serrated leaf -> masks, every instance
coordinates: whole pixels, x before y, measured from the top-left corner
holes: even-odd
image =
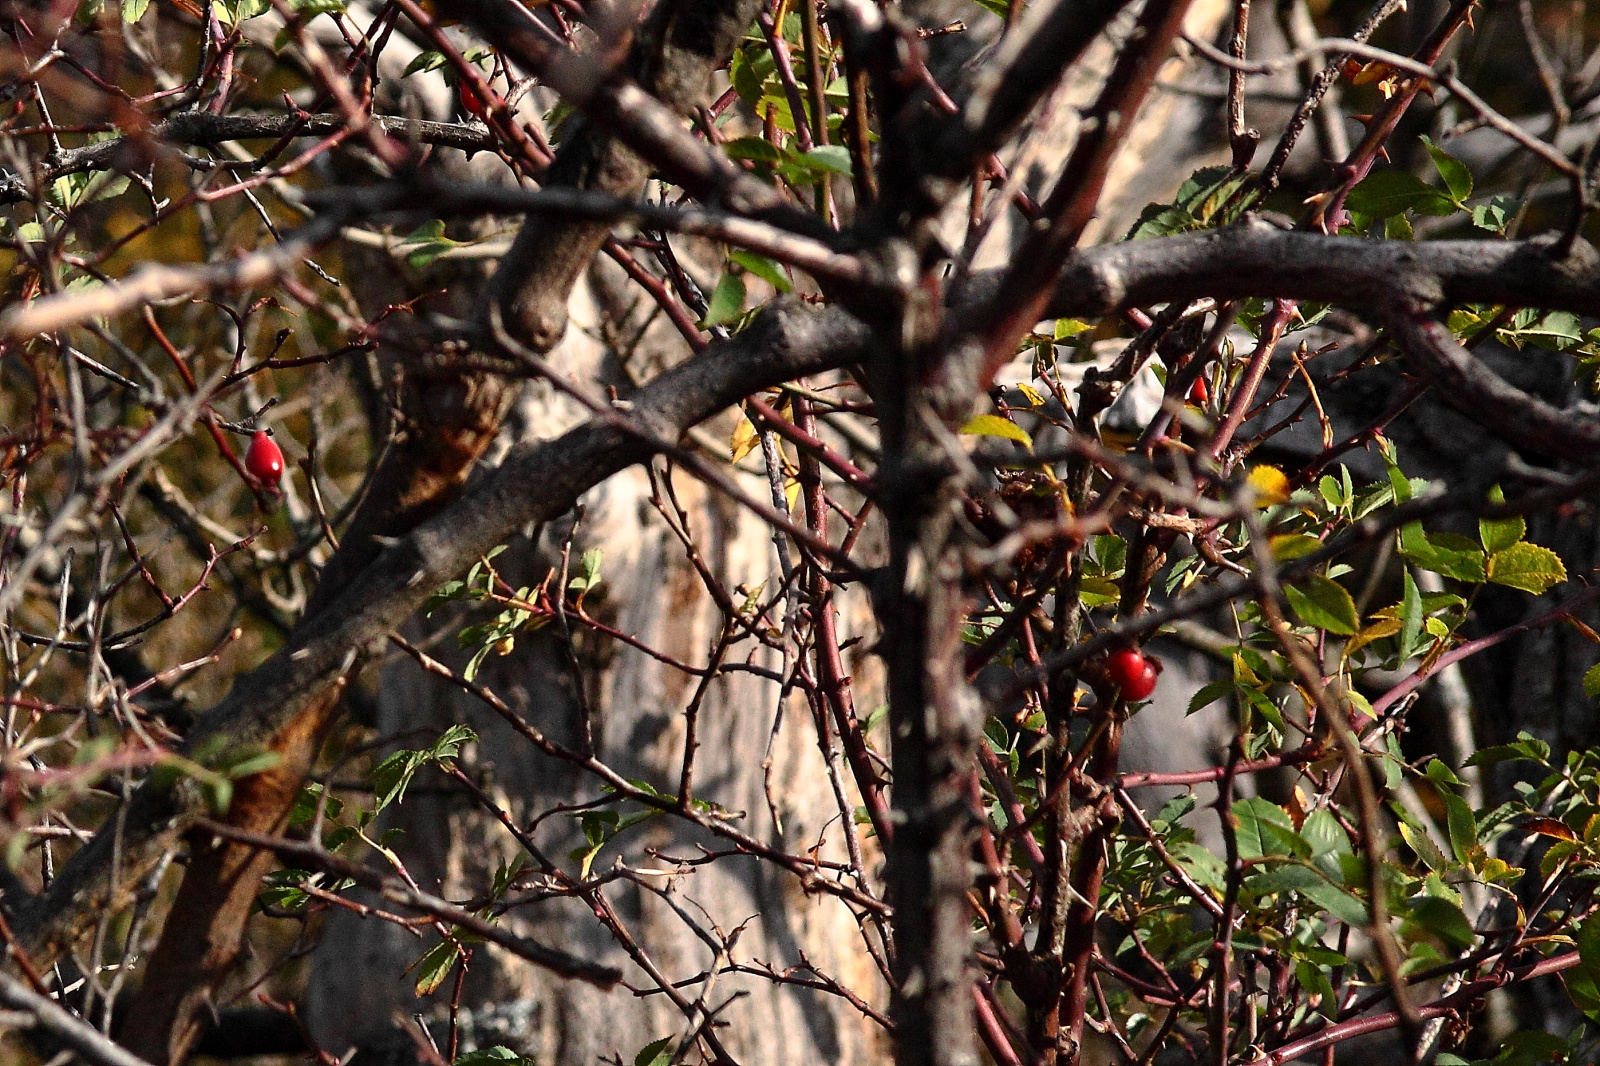
[[[1409,901],[1409,920],[1436,937],[1454,950],[1463,951],[1470,949],[1476,937],[1470,923],[1460,907],[1443,898],[1432,896],[1424,896]]]
[[[420,958],[414,966],[417,972],[415,991],[418,996],[430,995],[443,983],[453,968],[458,957],[458,948],[452,941],[445,940],[431,949]]]
[[[1461,787],[1464,783],[1447,765],[1437,758],[1432,758],[1425,767],[1425,773],[1430,782],[1437,788],[1442,789],[1449,787]]]
[[[1466,165],[1437,146],[1427,136],[1422,139],[1438,172],[1443,180],[1451,198],[1460,206],[1471,196],[1474,186],[1472,174]]]
[[[455,1058],[453,1066],[533,1066],[532,1061],[503,1046],[496,1046],[462,1053]]]
[[[1313,574],[1296,585],[1286,587],[1285,594],[1296,613],[1307,625],[1341,635],[1353,635],[1359,630],[1359,619],[1352,597],[1340,584],[1324,576]]]
[[[1538,347],[1554,351],[1564,351],[1583,342],[1583,333],[1579,317],[1571,312],[1556,311],[1545,314],[1529,325],[1509,332],[1517,343],[1530,343]],[[1503,335],[1509,331],[1501,331]]]
[[[1349,210],[1377,219],[1386,219],[1410,210],[1429,215],[1449,215],[1457,209],[1449,197],[1405,171],[1390,170],[1372,173],[1352,189],[1345,202]]]
[[[1571,828],[1561,821],[1557,819],[1545,817],[1536,817],[1528,820],[1522,827],[1524,832],[1570,842],[1575,842],[1578,838]]]
[[[1582,680],[1583,690],[1586,696],[1592,699],[1600,699],[1600,662],[1586,670]]]
[[[1224,679],[1211,682],[1199,689],[1191,698],[1188,705],[1187,714],[1192,714],[1231,694],[1234,690],[1235,684],[1232,680]]]
[[[1536,741],[1530,744],[1533,738],[1530,737],[1513,744],[1498,745],[1478,750],[1465,760],[1464,766],[1473,766],[1491,765],[1499,762],[1515,760],[1525,760],[1542,762],[1548,754],[1548,746]],[[1540,747],[1545,750],[1540,754]]]
[[[1464,865],[1469,864],[1470,854],[1477,843],[1477,831],[1476,820],[1469,805],[1458,796],[1448,792],[1440,793],[1446,809],[1447,824],[1451,848],[1457,860]]]
[[[668,1066],[676,1039],[672,1036],[667,1036],[651,1042],[643,1047],[634,1058],[635,1066]]]
[[[1423,620],[1423,607],[1420,592],[1408,568],[1403,568],[1404,578],[1403,597],[1400,606],[1399,617],[1401,638],[1399,656],[1402,661],[1412,658],[1419,651]]]
[[[1464,537],[1446,533],[1425,534],[1420,523],[1412,522],[1402,528],[1399,539],[1401,554],[1421,568],[1453,579],[1474,583],[1485,581],[1484,554],[1478,545]]]
[[[1552,586],[1566,580],[1567,573],[1561,559],[1550,549],[1526,542],[1521,542],[1488,557],[1487,577],[1490,582],[1520,589],[1536,594],[1541,594]]]
[[[1429,870],[1448,870],[1453,864],[1427,833],[1421,829],[1401,821],[1397,827],[1402,839],[1418,857]]]
[[[1401,630],[1400,620],[1389,618],[1383,618],[1364,628],[1347,642],[1344,651],[1346,657],[1353,656],[1355,652],[1369,643],[1392,636]]]
[[[1370,923],[1370,915],[1366,904],[1346,891],[1321,879],[1302,890],[1304,896],[1337,920],[1351,926],[1364,926]]]
[[[1236,837],[1240,856],[1247,859],[1258,858],[1271,855],[1309,857],[1312,848],[1295,832],[1287,810],[1260,797],[1251,797],[1236,802],[1231,811],[1237,826]]]
[[[1331,811],[1320,807],[1307,815],[1300,828],[1300,834],[1311,846],[1313,858],[1334,853],[1351,853],[1352,847],[1348,834]]]
[[[1513,516],[1502,519],[1479,519],[1480,540],[1485,551],[1491,555],[1509,548],[1522,541],[1526,532],[1526,521],[1520,516]],[[1505,503],[1503,493],[1499,486],[1495,486],[1489,493],[1489,501],[1493,504],[1501,504]]]
[[[1002,417],[991,414],[984,414],[973,417],[959,431],[965,435],[975,435],[995,437],[1012,440],[1031,448],[1033,443],[1030,435],[1020,427]]]

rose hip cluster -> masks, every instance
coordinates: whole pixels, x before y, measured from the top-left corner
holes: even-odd
[[[1113,652],[1108,658],[1106,664],[1106,676],[1124,701],[1135,702],[1147,699],[1155,688],[1160,670],[1158,661],[1147,657],[1137,650],[1126,648]]]

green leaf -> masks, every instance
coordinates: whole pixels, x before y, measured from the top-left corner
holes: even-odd
[[[1444,762],[1437,758],[1432,758],[1426,765],[1424,772],[1430,782],[1439,790],[1461,787],[1464,783]]]
[[[1300,830],[1300,835],[1311,846],[1313,858],[1335,853],[1351,853],[1352,847],[1348,834],[1331,811],[1324,808],[1319,808],[1306,816]]]
[[[1494,746],[1477,751],[1464,762],[1465,766],[1479,766],[1520,759],[1546,763],[1550,753],[1549,744],[1522,730],[1514,743]]]
[[[1422,929],[1438,938],[1456,951],[1470,950],[1476,935],[1461,908],[1448,900],[1434,896],[1422,896],[1409,901],[1409,920]]]
[[[1316,1000],[1315,1008],[1331,1021],[1337,1020],[1338,1004],[1331,982],[1321,967],[1304,960],[1297,960],[1295,966],[1296,978],[1304,991]]]
[[[281,755],[273,751],[263,751],[244,758],[226,768],[227,775],[232,779],[237,780],[263,772],[276,766],[281,762]]]
[[[1509,196],[1497,195],[1488,203],[1472,207],[1471,215],[1474,226],[1484,230],[1503,235],[1519,209],[1517,201]]]
[[[121,7],[121,18],[126,23],[138,23],[143,17],[150,5],[150,0],[122,0]]]
[[[1240,857],[1250,859],[1272,855],[1309,857],[1311,847],[1294,831],[1291,819],[1284,809],[1260,797],[1251,797],[1234,803],[1232,813],[1237,825],[1236,835]]]
[[[1365,903],[1335,885],[1319,879],[1316,883],[1309,885],[1301,891],[1304,896],[1339,921],[1351,926],[1364,926],[1370,923],[1369,911]]]
[[[402,78],[407,77],[414,73],[430,71],[442,67],[446,62],[446,58],[441,51],[433,50],[425,50],[420,52],[408,63],[401,76]]]
[[[1435,167],[1443,179],[1451,198],[1458,206],[1471,196],[1474,186],[1472,174],[1466,165],[1437,146],[1428,137],[1422,137]]]
[[[1490,582],[1516,588],[1540,595],[1551,586],[1567,580],[1567,574],[1561,559],[1550,549],[1522,541],[1494,554],[1488,560],[1487,577]]]
[[[1022,444],[1027,447],[1032,448],[1032,438],[1026,431],[1000,416],[989,414],[974,416],[960,430],[961,434],[987,436],[1008,439]]]
[[[1459,535],[1445,533],[1427,534],[1419,522],[1412,522],[1403,527],[1400,534],[1400,553],[1421,568],[1457,580],[1473,583],[1485,581],[1484,554],[1478,545]]]
[[[1497,519],[1479,519],[1480,540],[1486,552],[1491,555],[1509,548],[1520,542],[1526,534],[1526,522],[1521,516],[1512,516],[1507,518]],[[1497,484],[1489,493],[1489,502],[1497,505],[1505,503],[1503,492]]]
[[[1420,592],[1412,577],[1409,569],[1404,569],[1404,592],[1400,607],[1401,636],[1399,654],[1401,660],[1409,660],[1419,651],[1423,619],[1423,610]]]
[[[1272,557],[1279,561],[1288,561],[1302,557],[1320,549],[1323,545],[1319,539],[1309,534],[1297,533],[1272,536],[1270,543]]]
[[[1586,696],[1591,699],[1600,699],[1600,662],[1586,670],[1582,680],[1583,690]]]
[[[643,1047],[634,1058],[635,1066],[669,1066],[676,1039],[672,1036],[667,1036],[651,1042]]]
[[[710,299],[705,316],[699,325],[703,328],[720,325],[727,325],[737,322],[742,315],[745,301],[745,287],[742,279],[737,273],[730,271],[723,274],[717,284]]]
[[[1588,966],[1579,966],[1561,975],[1563,983],[1573,1004],[1591,1021],[1600,1023],[1600,987],[1597,987],[1593,973]]]
[[[851,172],[851,161],[848,149],[841,145],[820,145],[800,154],[797,158],[809,161],[814,169],[848,176]]]
[[[446,939],[423,955],[414,965],[417,972],[415,991],[418,996],[430,995],[442,984],[454,966],[459,954],[457,944]]]
[[[1517,342],[1530,343],[1541,348],[1554,351],[1563,351],[1581,344],[1584,339],[1581,321],[1578,316],[1569,312],[1557,311],[1547,313],[1528,326],[1515,330],[1512,335]]]
[[[1298,585],[1286,587],[1285,593],[1296,613],[1307,625],[1341,635],[1354,635],[1359,628],[1359,619],[1352,597],[1340,584],[1324,576],[1314,574],[1309,576]]]
[[[598,586],[603,580],[600,570],[603,560],[603,549],[596,548],[585,551],[581,559],[580,572],[569,580],[568,589],[582,593],[587,592]]]
[[[1600,917],[1591,917],[1582,924],[1575,936],[1576,944],[1583,966],[1594,974],[1600,975]]]
[[[745,160],[776,165],[784,162],[786,158],[785,154],[781,149],[762,138],[750,136],[733,139],[723,144],[722,149],[725,154],[734,160]]]
[[[479,1049],[458,1055],[454,1061],[454,1066],[533,1066],[532,1061],[503,1046],[496,1046],[485,1049]]]
[[[741,249],[734,249],[729,252],[729,258],[748,272],[768,282],[780,293],[786,293],[792,291],[792,285],[778,263],[771,258]]]
[[[1348,209],[1376,219],[1385,219],[1409,210],[1431,215],[1447,215],[1456,211],[1456,205],[1442,193],[1405,171],[1389,170],[1372,173],[1352,190],[1345,201]]]
[[[1191,698],[1188,705],[1187,714],[1192,714],[1233,693],[1236,683],[1230,679],[1221,679],[1207,684],[1197,691]]]
[[[1477,844],[1477,829],[1476,820],[1469,805],[1457,795],[1447,792],[1440,793],[1446,809],[1448,831],[1451,847],[1456,859],[1463,865],[1469,864],[1471,851]]]
[[[1399,834],[1407,845],[1430,870],[1447,870],[1453,865],[1450,860],[1423,829],[1402,821],[1398,825]]]

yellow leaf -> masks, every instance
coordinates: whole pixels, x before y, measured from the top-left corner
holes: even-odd
[[[756,445],[758,438],[756,430],[748,416],[741,414],[740,421],[736,424],[730,439],[730,461],[736,463],[753,450]]]
[[[1397,618],[1385,617],[1362,630],[1348,641],[1342,654],[1347,658],[1366,644],[1394,635],[1400,631],[1401,623]]]
[[[1007,420],[996,415],[987,414],[975,416],[961,428],[961,434],[997,437],[1016,441],[1031,449],[1032,445],[1032,438],[1027,432]]]
[[[1253,468],[1248,477],[1248,484],[1255,491],[1257,507],[1264,507],[1286,502],[1290,495],[1288,478],[1279,468],[1268,465],[1261,465]]]
[[[1031,406],[1038,407],[1043,406],[1046,402],[1045,397],[1027,383],[1019,382],[1017,385],[1018,390],[1022,392]]]
[[[1138,434],[1120,432],[1103,428],[1100,435],[1102,445],[1108,449],[1119,454],[1129,452],[1137,441],[1139,436]]]

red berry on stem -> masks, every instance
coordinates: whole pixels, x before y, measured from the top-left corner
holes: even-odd
[[[481,119],[486,117],[486,108],[484,102],[472,86],[464,81],[460,81],[458,85],[458,98],[463,109],[470,114]]]
[[[1206,404],[1209,400],[1209,389],[1204,377],[1200,377],[1194,382],[1189,395],[1190,402],[1200,405]]]
[[[1156,685],[1158,674],[1156,664],[1136,650],[1130,649],[1121,649],[1112,653],[1107,661],[1106,672],[1124,700],[1132,702],[1143,700],[1150,696]]]
[[[281,479],[284,469],[284,458],[280,448],[266,431],[259,431],[254,434],[245,459],[245,467],[251,476],[271,487],[277,486]]]

